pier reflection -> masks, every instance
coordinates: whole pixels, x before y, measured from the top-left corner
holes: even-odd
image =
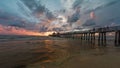
[[[97,44],[96,41],[83,40],[81,41],[78,39],[61,39],[57,40],[53,39],[55,40],[45,40],[44,43],[44,48],[48,50],[46,53],[48,54],[44,56],[48,57],[46,58],[48,59],[43,59],[43,61],[36,62],[33,64],[31,65],[34,67],[38,66],[39,68],[41,65],[45,68],[65,68],[66,66],[65,64],[67,63],[74,64],[72,65],[76,64],[76,62],[70,62],[68,62],[72,59],[80,59],[83,60],[80,58],[86,58],[87,56],[87,59],[89,55],[90,59],[92,55],[93,57],[97,56],[100,56],[108,54],[111,51],[114,51],[113,47],[112,50],[110,49],[112,48],[107,47],[107,45],[100,43],[102,44]],[[77,63],[79,63],[81,62],[79,61],[77,61]],[[32,68],[29,66],[28,66],[28,67]],[[40,48],[39,50],[41,50]],[[70,68],[72,67],[70,67],[68,66]],[[78,57],[79,55],[79,58]]]

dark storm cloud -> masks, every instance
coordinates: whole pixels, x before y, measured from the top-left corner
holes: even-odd
[[[72,24],[76,22],[80,19],[80,7],[78,7],[73,10],[75,10],[75,14],[74,12],[71,16],[68,16],[68,23]]]
[[[62,28],[53,28],[53,31],[63,31]]]
[[[82,26],[95,26],[96,24],[94,20],[92,19],[90,19],[86,21]]]
[[[40,27],[40,32],[45,32],[46,31],[48,27],[47,27],[43,25],[43,26]]]
[[[34,9],[33,13],[41,13],[41,14],[45,11],[45,7],[41,5],[37,6],[35,10]]]
[[[72,5],[72,9],[74,13],[72,15],[68,16],[68,18],[67,22],[71,25],[76,22],[80,19],[80,10],[81,6],[80,6],[83,1],[84,0],[75,0],[75,1]]]
[[[53,13],[48,10],[46,10],[46,13],[45,13],[48,19],[50,20],[55,19],[55,16],[52,14]]]
[[[18,24],[18,26],[20,22],[16,19],[20,19],[20,18],[9,13],[4,12],[0,12],[0,24],[7,25],[17,24],[16,25]]]
[[[46,7],[46,5],[42,5],[40,1],[42,0],[17,0],[22,2],[23,3],[18,3],[14,6],[16,7],[11,6],[6,9],[6,11],[10,10],[10,12],[16,13],[16,15],[14,14],[1,13],[1,11],[0,12],[0,24],[5,25],[19,27],[27,29],[42,31],[47,31],[49,27],[51,27],[50,30],[59,31],[64,29],[62,28],[66,28],[68,27],[72,28],[71,24],[72,25],[75,27],[81,26],[81,25],[86,27],[90,26],[94,26],[98,25],[102,26],[112,24],[112,23],[119,24],[120,18],[120,7],[119,9],[120,4],[120,0],[79,0],[71,1],[72,3],[70,5],[68,4],[70,7],[71,5],[73,6],[68,8],[70,8],[70,11],[66,8],[61,9],[55,12],[57,13],[56,16],[59,15],[61,15],[67,20],[69,21],[65,22],[66,24],[67,22],[67,25],[63,25],[65,24],[57,21],[55,20],[57,20],[52,11],[49,10],[57,7],[58,6],[54,6],[51,8]],[[96,18],[93,20],[92,18],[91,20],[89,15],[92,11],[96,13]],[[15,9],[17,11],[11,10],[8,8]],[[5,2],[6,5],[5,6],[9,4],[9,0],[8,1],[8,3]],[[31,21],[33,19],[34,20],[38,19],[37,20],[37,24],[36,21]],[[53,0],[55,1],[52,3],[53,5],[57,0]],[[52,26],[52,24],[58,24],[55,26]],[[70,3],[69,0],[65,0],[69,2],[65,2],[67,3]],[[29,21],[25,19],[28,18],[31,20]],[[17,10],[16,9],[20,8],[21,9]],[[1,6],[3,4],[1,3],[0,3]],[[65,20],[63,19],[61,18],[61,20]],[[47,5],[51,5],[51,2],[50,4]],[[16,0],[12,1],[14,2]],[[17,5],[18,5],[20,6],[18,7]],[[4,5],[3,8],[5,8]],[[61,25],[62,26],[60,26],[57,25]],[[66,19],[67,18],[68,16],[68,19]],[[80,22],[79,24],[77,23]],[[55,27],[57,26],[58,26],[59,27]],[[45,0],[47,1],[49,0]],[[23,17],[21,17],[22,15]],[[26,17],[24,17],[25,15]],[[0,9],[1,10],[1,7]]]
[[[96,2],[95,1],[90,3],[87,5],[91,4],[92,5],[89,5],[91,6],[85,7],[86,6],[86,4],[87,3],[83,2],[83,0],[76,0],[74,4],[73,5],[73,9],[76,9],[76,7],[81,7],[83,8],[81,10],[85,12],[81,12],[85,14],[82,15],[87,15],[88,17],[84,18],[84,22],[83,22],[82,26],[87,27],[102,26],[110,25],[114,23],[115,24],[119,24],[120,18],[119,12],[120,12],[119,6],[120,4],[120,0],[115,0],[103,1],[99,1],[97,2],[97,0],[96,1]],[[96,14],[96,20],[90,19],[89,19],[89,15],[91,12],[95,12]],[[101,5],[97,5],[97,4],[93,6],[97,6],[95,8],[91,8],[94,2],[96,3],[100,3],[99,4],[101,3]],[[84,6],[85,8],[84,9],[83,9]],[[81,17],[82,19],[82,16]]]
[[[42,23],[45,22],[43,23],[48,23],[50,19],[51,20],[54,20],[55,18],[53,14],[51,13],[53,12],[51,12],[44,6],[39,3],[41,2],[38,3],[34,0],[21,0],[24,4],[25,6],[24,5],[23,7],[21,3],[17,3],[19,8],[23,11],[20,12],[25,14],[24,15],[28,16],[29,19],[30,15],[33,17],[35,17],[38,18],[35,16],[35,15],[39,14],[43,14],[42,15],[38,17],[39,18],[44,17],[46,18],[38,22],[42,24],[38,24],[42,26],[36,26],[36,22],[29,21],[24,18],[18,16],[7,12],[1,12],[0,10],[0,23],[1,25],[10,26],[23,28],[28,29],[34,30],[38,31],[36,30],[41,31],[47,31],[48,27],[49,26],[44,26]],[[31,14],[28,13],[24,7],[26,7],[31,11]]]
[[[77,21],[78,19],[79,21],[80,15],[79,13],[75,13],[70,17],[69,15],[68,20],[68,22],[73,23]]]
[[[45,6],[41,5],[41,4],[40,0],[39,0],[37,4],[35,0],[21,0],[25,3],[26,7],[27,5],[28,7],[33,13],[34,16],[35,14],[35,16],[40,14],[41,17],[43,13],[44,14],[45,12],[46,17],[51,20],[51,19],[55,18],[53,14],[51,14],[53,13],[49,11]]]
[[[32,29],[30,28],[34,27],[34,24],[29,22],[26,20],[18,16],[16,16],[12,14],[5,12],[0,12],[0,25],[7,26],[15,27],[27,29]]]
[[[97,18],[96,23],[99,25],[104,26],[108,26],[114,23],[115,24],[119,25],[120,15],[119,11],[120,13],[119,5],[120,7],[120,1],[116,1],[118,2],[111,3],[111,6],[110,3],[107,7],[106,5],[105,7],[95,11]]]

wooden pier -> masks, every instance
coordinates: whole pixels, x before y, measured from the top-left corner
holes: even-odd
[[[98,33],[97,37],[99,38],[97,39],[99,44],[102,44],[100,43],[105,44],[106,44],[106,40],[107,36],[106,38],[106,33],[113,32],[115,32],[115,34],[114,38],[115,36],[114,41],[115,45],[120,45],[120,26],[111,26],[113,27],[108,27],[98,28],[94,28],[89,30],[83,31],[67,32],[61,33],[54,33],[50,36],[56,37],[67,38],[80,38],[78,39],[82,40],[95,41],[96,39],[96,38],[95,34]]]

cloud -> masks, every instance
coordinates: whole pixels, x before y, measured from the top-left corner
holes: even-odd
[[[76,0],[61,0],[61,2],[66,10],[68,10],[72,9],[72,6],[75,1]]]
[[[12,26],[6,26],[0,25],[0,34],[3,35],[31,35],[38,36],[42,36],[44,34],[37,32],[33,31],[24,29],[25,28],[21,28]]]
[[[84,27],[89,26],[91,27],[96,25],[95,21],[92,19],[90,19],[86,21],[82,26],[86,26]]]
[[[52,14],[53,13],[49,11],[45,6],[41,5],[41,3],[39,3],[35,0],[30,0],[32,1],[26,0],[19,0],[14,2],[14,0],[12,0],[12,3],[16,4],[13,6],[16,8],[11,8],[7,10],[3,9],[1,9],[1,6],[0,9],[3,10],[3,12],[1,12],[0,17],[0,24],[8,26],[13,26],[22,28],[34,30],[39,31],[47,31],[48,28],[51,21],[52,22],[55,18],[56,17]],[[8,4],[8,0],[4,0],[6,1],[2,1],[4,2],[3,5],[7,5]],[[36,24],[42,25],[37,27],[36,27]],[[11,7],[12,6],[7,6],[7,8]],[[4,6],[2,6],[2,8],[6,7]],[[17,10],[18,11],[13,11],[13,10]],[[43,26],[45,25],[45,27],[41,27]],[[16,13],[18,14],[13,14]],[[8,12],[9,11],[11,12]]]
[[[68,17],[68,22],[72,23],[77,22],[78,19],[79,21],[80,15],[81,14],[77,12],[75,13],[70,17]]]
[[[86,27],[93,27],[97,25],[104,26],[102,25],[107,25],[112,23],[119,24],[120,14],[119,16],[120,9],[119,11],[119,6],[120,2],[117,0],[60,0],[47,1],[51,3],[48,4],[48,6],[53,3],[53,4],[56,2],[58,3],[59,1],[62,5],[62,8],[61,6],[60,10],[53,12],[55,11],[51,11],[54,7],[54,9],[58,7],[56,6],[55,6],[51,8],[46,7],[46,5],[43,5],[40,1],[42,0],[14,0],[8,1],[10,0],[5,0],[0,2],[0,23],[1,25],[14,27],[21,28],[28,30],[41,32],[50,31],[58,31],[65,30],[74,29],[74,26],[75,27],[79,28],[83,26]],[[58,19],[61,15],[62,17]],[[56,1],[54,2],[52,1]]]
[[[75,9],[79,7],[80,7],[83,2],[83,0],[76,0],[73,4],[72,6],[74,10]]]

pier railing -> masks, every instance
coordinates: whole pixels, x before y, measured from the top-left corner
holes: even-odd
[[[91,30],[79,31],[68,32],[60,33],[54,33],[50,36],[57,37],[70,38],[77,38],[75,37],[79,38],[78,37],[82,40],[86,40],[95,41],[96,35],[95,37],[95,33],[98,33],[98,42],[106,43],[106,33],[111,32],[115,32],[115,40],[114,38],[115,44],[116,44],[120,45],[120,26],[110,26],[112,27],[107,27],[97,28],[89,29]]]

